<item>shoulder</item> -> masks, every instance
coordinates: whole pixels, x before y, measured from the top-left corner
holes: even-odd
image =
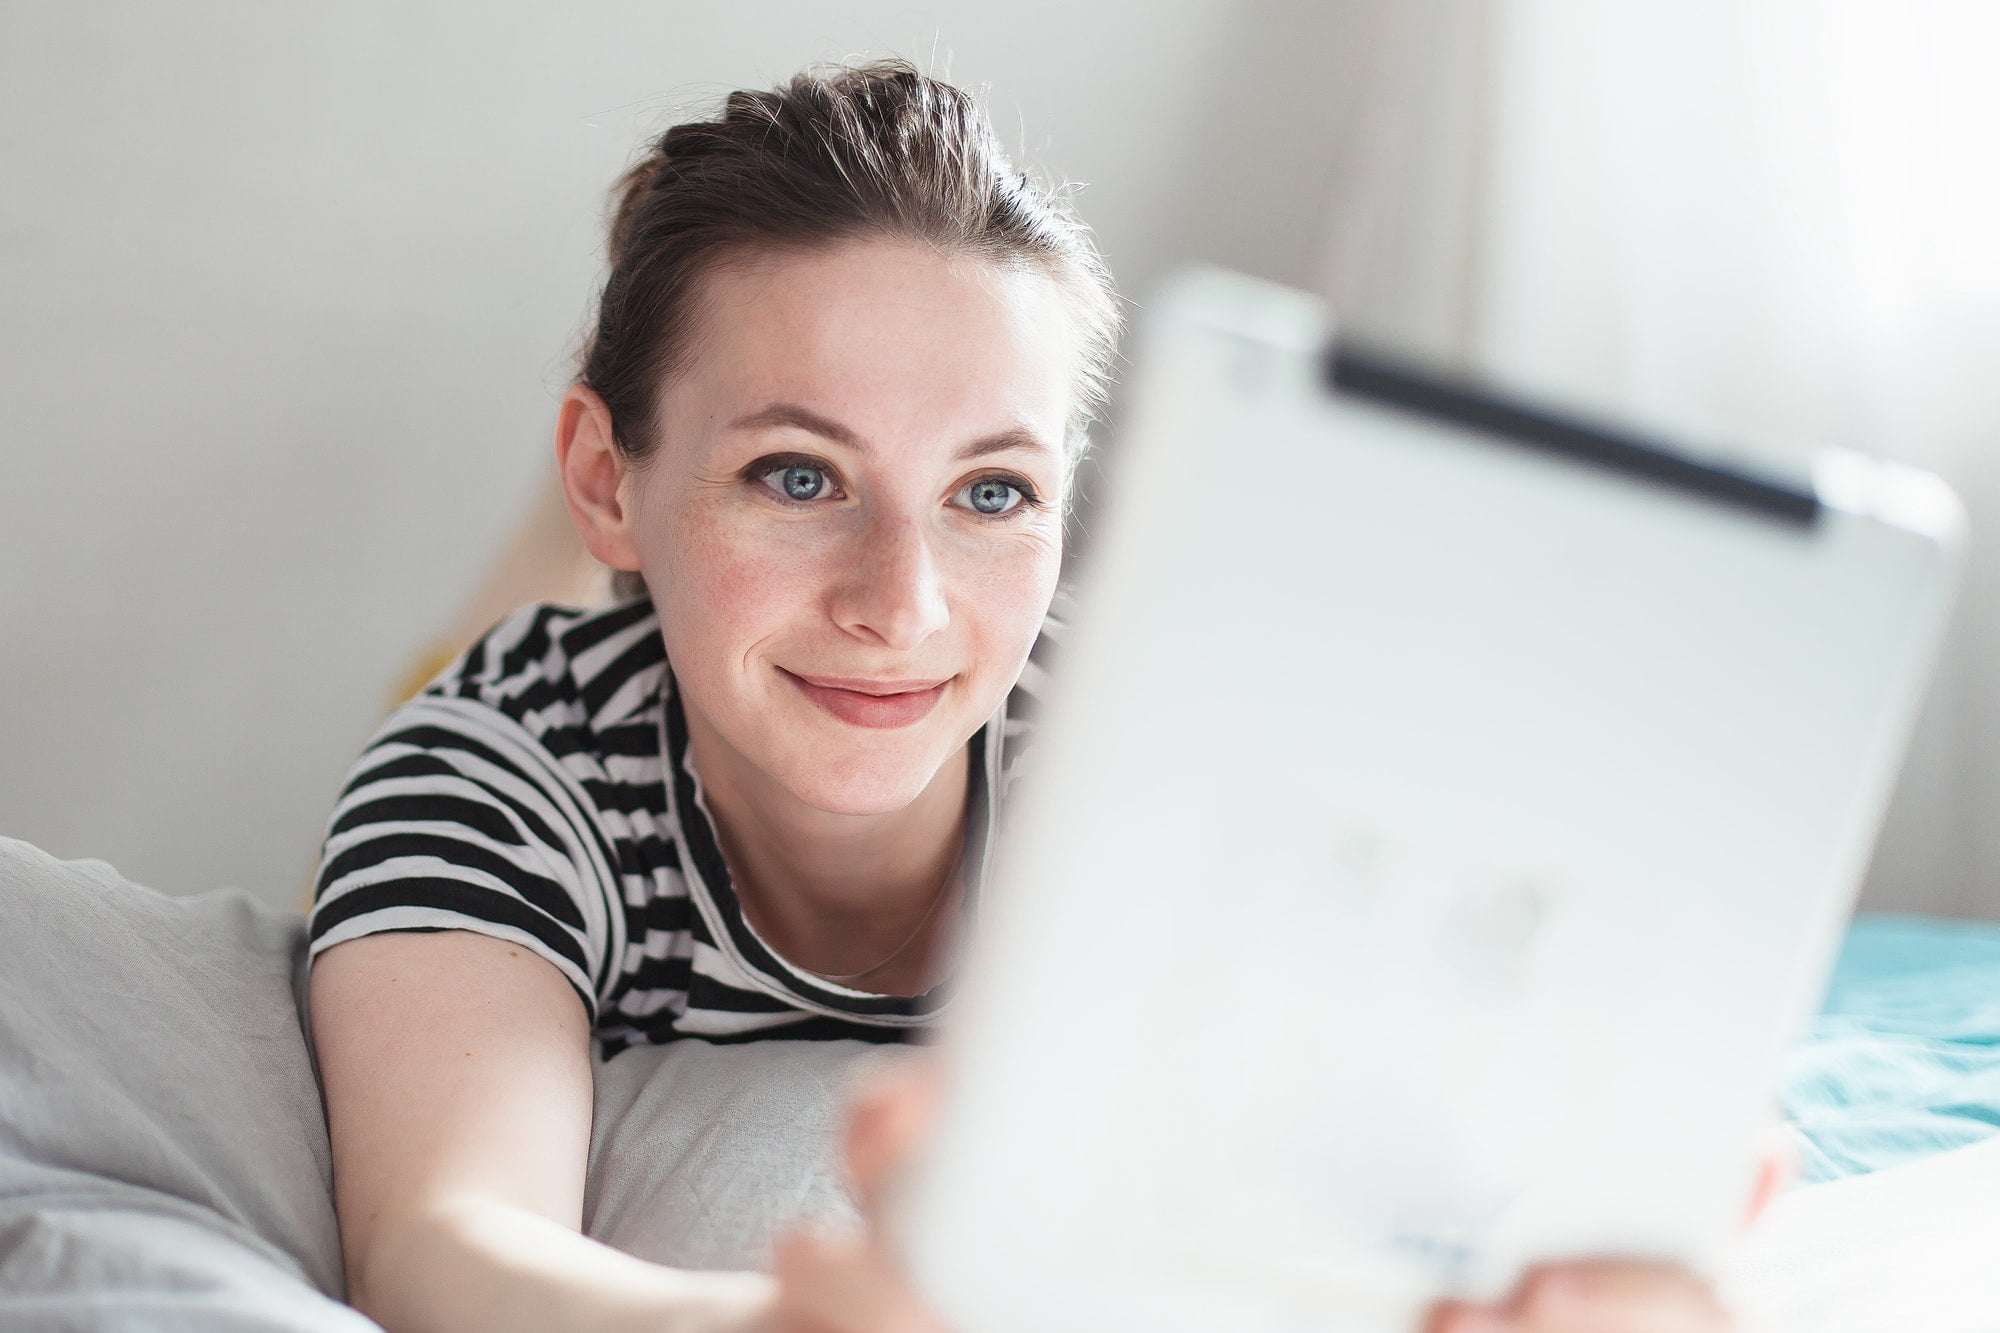
[[[423,696],[472,701],[495,710],[540,739],[552,731],[579,729],[594,732],[628,721],[656,698],[667,663],[657,616],[648,598],[642,596],[591,609],[543,603],[525,606],[499,621],[426,688]]]
[[[596,609],[534,604],[505,617],[384,723],[357,759],[329,821],[309,927],[312,955],[348,939],[389,930],[465,929],[519,942],[562,970],[593,1015],[615,981],[626,934],[619,876],[625,830],[604,815],[604,796],[627,785],[625,768],[646,768],[651,755],[631,752],[651,745],[665,651],[650,603],[641,598]],[[614,754],[621,769],[615,781],[604,770]]]
[[[644,596],[594,608],[544,604],[527,605],[497,623],[424,690],[388,717],[357,761],[331,827],[336,837],[371,818],[375,807],[356,808],[386,775],[456,793],[467,801],[507,807],[486,816],[513,825],[514,841],[540,849],[577,868],[584,878],[615,886],[634,802],[644,807],[658,785],[665,650],[656,614]],[[459,805],[459,819],[469,823],[471,805]]]

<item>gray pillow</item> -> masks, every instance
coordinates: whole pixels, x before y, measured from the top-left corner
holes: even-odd
[[[129,882],[102,861],[61,862],[25,843],[0,837],[0,1326],[9,1329],[176,1328],[364,1333],[378,1326],[340,1303],[344,1290],[324,1111],[307,1035],[304,917],[264,906],[237,889],[173,899]],[[852,1216],[832,1160],[848,1068],[875,1053],[861,1044],[784,1042],[718,1047],[697,1043],[631,1049],[595,1068],[598,1082],[585,1211],[587,1233],[643,1258],[686,1267],[762,1267],[774,1229],[795,1218]]]
[[[766,1041],[735,1045],[682,1041],[659,1047],[635,1046],[596,1066],[596,1099],[584,1214],[586,1234],[647,1260],[690,1269],[769,1269],[770,1244],[778,1228],[801,1219],[836,1223],[857,1217],[839,1174],[837,1147],[849,1083],[859,1066],[897,1053],[856,1041]]]
[[[102,861],[59,862],[25,843],[0,838],[0,1326],[8,1329],[171,1328],[364,1333],[378,1326],[339,1302],[344,1290],[323,1108],[300,1022],[302,919],[262,906],[238,889],[176,900],[129,883]]]

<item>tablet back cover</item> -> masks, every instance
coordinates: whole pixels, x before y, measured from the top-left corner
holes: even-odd
[[[920,1283],[965,1331],[1406,1329],[1438,1294],[1496,1295],[1537,1259],[1618,1252],[1709,1266],[1732,1235],[1752,1178],[1780,1052],[1811,1010],[1870,851],[1946,615],[1961,511],[1935,477],[1845,454],[1819,454],[1808,477],[1763,476],[1427,383],[1332,347],[1318,306],[1290,292],[1207,271],[1181,280],[1147,327],[1107,513],[1078,594],[1078,615],[1004,837],[945,1038],[952,1085],[941,1127],[898,1209],[898,1234]]]

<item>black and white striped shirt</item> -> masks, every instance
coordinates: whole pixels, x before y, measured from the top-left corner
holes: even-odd
[[[742,914],[688,755],[686,723],[653,606],[642,597],[601,609],[528,606],[501,621],[423,692],[391,715],[358,759],[329,822],[309,926],[310,955],[347,940],[384,931],[467,929],[524,945],[557,967],[580,995],[607,1059],[631,1045],[691,1038],[730,1043],[764,1038],[897,1040],[937,1012],[944,987],[913,998],[851,990],[792,965],[764,944]],[[1017,687],[971,743],[965,869],[969,902],[990,862],[999,803],[1026,738],[1027,717],[1060,622],[1051,616]]]

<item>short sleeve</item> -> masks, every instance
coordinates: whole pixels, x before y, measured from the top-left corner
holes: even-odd
[[[384,724],[356,762],[329,821],[309,924],[309,956],[351,939],[388,931],[464,929],[522,944],[557,967],[577,991],[594,1025],[611,977],[616,932],[608,855],[587,800],[538,741],[512,719],[479,700],[425,694],[405,704]]]

